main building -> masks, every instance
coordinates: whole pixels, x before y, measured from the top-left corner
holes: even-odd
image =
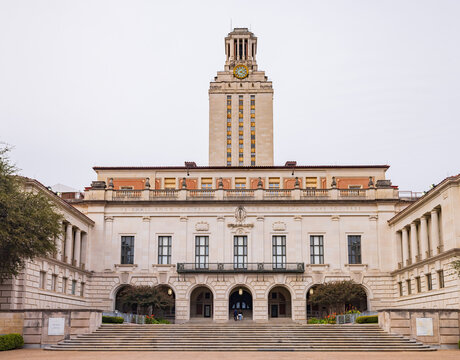
[[[460,252],[460,176],[448,178],[420,198],[405,195],[385,177],[388,165],[323,166],[304,166],[292,161],[280,166],[273,165],[273,88],[264,71],[259,70],[256,62],[257,38],[246,28],[236,28],[225,39],[226,64],[209,85],[209,166],[200,166],[188,161],[184,166],[144,167],[93,167],[98,177],[85,191],[84,198],[68,204],[56,198],[65,217],[65,236],[58,241],[58,251],[53,258],[36,259],[28,263],[23,275],[4,286],[0,299],[2,309],[73,308],[127,311],[117,300],[118,293],[127,285],[158,285],[175,298],[175,304],[166,315],[180,323],[198,318],[221,322],[229,320],[234,309],[242,310],[246,318],[262,322],[284,317],[304,323],[308,316],[321,316],[322,306],[311,306],[307,300],[317,284],[339,280],[353,280],[362,286],[367,296],[367,301],[355,305],[361,309],[374,311],[385,308],[436,308],[459,309],[460,285],[457,275],[449,265]],[[30,186],[41,187],[32,181]]]

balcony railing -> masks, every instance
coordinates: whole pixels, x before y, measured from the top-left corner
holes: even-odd
[[[286,263],[282,264],[270,263],[248,263],[244,264],[224,263],[210,263],[206,264],[190,263],[177,263],[177,273],[304,273],[305,269],[304,263]]]
[[[422,192],[404,191],[399,191],[399,197],[401,200],[414,201],[423,196],[425,194]]]
[[[90,189],[85,194],[85,200],[129,201],[223,201],[243,201],[264,200],[281,201],[310,200],[315,201],[350,200],[354,201],[363,200],[388,199],[400,199],[400,194],[398,190],[392,189],[179,189],[162,189],[126,190],[102,189]]]

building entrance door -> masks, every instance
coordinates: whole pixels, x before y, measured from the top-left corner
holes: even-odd
[[[271,317],[273,318],[277,318],[278,316],[278,306],[277,304],[273,304],[272,306],[271,304]]]
[[[204,305],[204,317],[208,318],[211,317],[211,305]]]

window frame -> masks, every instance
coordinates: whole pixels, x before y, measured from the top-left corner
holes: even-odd
[[[233,263],[234,269],[247,269],[248,259],[248,236],[246,235],[234,235],[234,244],[233,259]],[[243,244],[239,244],[238,240],[240,239],[243,240]],[[239,260],[242,259],[242,261]]]
[[[445,284],[444,273],[443,269],[437,271],[438,277],[438,288],[441,289],[445,287]]]
[[[132,265],[134,264],[135,236],[133,235],[121,235],[121,249],[120,260],[120,264],[125,265]],[[126,242],[127,240],[131,240],[131,244],[127,244]]]
[[[347,235],[348,255],[348,264],[354,265],[358,265],[362,264],[362,238],[361,234],[349,234],[351,235]],[[354,244],[350,241],[354,239],[353,238],[359,239],[359,246],[356,250],[356,243]]]
[[[169,265],[171,264],[172,244],[172,235],[158,235],[157,237],[158,249],[158,264],[161,265]],[[164,239],[168,240],[166,245],[163,242]],[[160,240],[161,238],[162,242],[160,244]],[[166,252],[163,251],[166,249]],[[166,262],[163,261],[166,260]]]
[[[284,234],[275,234],[277,235],[272,235],[272,262],[273,269],[286,269],[286,242],[287,236]],[[281,243],[278,243],[278,240],[281,240]],[[281,262],[277,261],[281,259]]]
[[[195,235],[195,268],[198,269],[208,269],[209,267],[209,235]],[[205,240],[203,245],[201,241],[201,240]],[[204,251],[204,253],[201,252]]]
[[[324,235],[320,234],[316,235],[317,234],[311,234],[310,237],[310,264],[318,265],[323,264],[324,264]],[[320,239],[319,244],[315,244],[314,241],[317,238],[319,241]],[[315,250],[318,249],[319,253],[317,254]],[[316,262],[316,259],[318,259],[318,262]]]

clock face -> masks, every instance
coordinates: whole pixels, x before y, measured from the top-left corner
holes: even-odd
[[[238,78],[239,79],[243,79],[248,76],[249,70],[247,66],[245,65],[241,65],[241,64],[234,67],[234,76]]]

